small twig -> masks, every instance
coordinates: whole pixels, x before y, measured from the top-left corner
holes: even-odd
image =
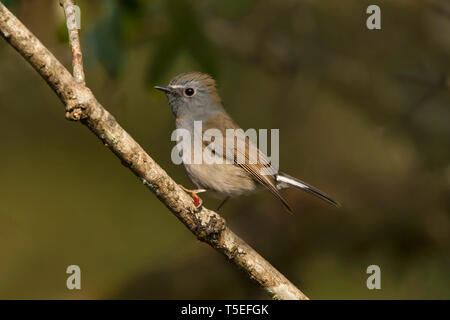
[[[442,1],[435,1],[431,3],[431,7],[436,13],[440,14],[445,17],[445,18],[450,19],[450,7],[448,4],[444,4],[444,2]]]
[[[75,0],[60,0],[60,5],[64,8],[64,12],[66,17],[68,31],[69,37],[69,41],[72,51],[73,76],[78,83],[85,84],[85,77],[83,67],[83,63],[81,47],[79,35],[77,22]]]
[[[197,209],[190,196],[183,191],[179,186],[143,149],[119,124],[111,114],[98,102],[93,94],[83,83],[76,81],[68,71],[38,39],[0,2],[0,35],[27,60],[44,79],[62,101],[68,111],[79,110],[78,116],[71,119],[80,121],[86,126],[121,160],[122,164],[129,168],[199,240],[203,241],[225,256],[228,260],[241,269],[253,280],[266,290],[273,299],[308,299],[303,293],[266,260],[228,228],[224,219],[215,212],[205,208]]]
[[[399,73],[399,77],[404,80],[413,82],[427,88],[427,91],[416,101],[409,106],[405,113],[405,117],[408,118],[412,116],[418,109],[420,107],[427,101],[433,98],[440,93],[445,90],[450,88],[450,77],[445,74],[440,75],[439,79],[436,81],[431,81],[414,75],[400,74]]]

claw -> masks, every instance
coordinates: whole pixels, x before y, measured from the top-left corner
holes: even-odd
[[[190,194],[194,202],[196,208],[202,207],[201,206],[203,202],[201,198],[196,194],[199,193],[207,191],[206,189],[202,189],[190,190],[180,185],[180,186],[186,193]]]
[[[201,206],[202,202],[201,198],[193,194],[192,193],[192,197],[194,201],[195,205],[197,208]]]

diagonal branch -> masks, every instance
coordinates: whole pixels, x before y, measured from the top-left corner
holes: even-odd
[[[78,120],[87,127],[121,160],[122,164],[129,168],[199,240],[205,242],[225,256],[228,260],[241,269],[253,280],[266,290],[273,299],[308,299],[305,295],[258,253],[228,228],[224,219],[215,212],[205,208],[197,209],[190,196],[183,191],[180,187],[143,149],[118,123],[115,119],[96,99],[90,90],[82,82],[78,82],[42,43],[0,2],[0,33],[5,40],[21,54],[42,77],[58,96],[66,108],[66,117],[71,120]]]

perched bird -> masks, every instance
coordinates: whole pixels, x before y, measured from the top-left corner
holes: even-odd
[[[271,165],[266,156],[243,134],[237,134],[233,144],[227,143],[225,139],[213,142],[222,144],[212,150],[213,157],[218,157],[223,162],[211,163],[194,163],[183,158],[183,165],[189,178],[199,189],[193,190],[183,189],[191,195],[197,207],[203,203],[196,193],[211,191],[216,195],[222,196],[224,200],[218,210],[228,198],[251,192],[259,186],[265,187],[276,197],[281,201],[288,211],[292,213],[292,209],[280,193],[279,189],[294,187],[307,192],[335,206],[341,205],[323,192],[300,180],[281,172],[273,172],[265,173],[264,169]],[[190,72],[180,74],[173,78],[167,87],[154,86],[165,93],[172,111],[176,118],[176,128],[188,130],[191,134],[192,140],[194,136],[194,122],[201,121],[203,133],[209,129],[218,129],[225,138],[227,129],[236,129],[240,128],[233,120],[225,110],[217,90],[215,80],[208,75],[198,72]],[[249,161],[249,155],[252,150],[258,153],[257,161]],[[207,148],[212,144],[207,144],[203,141],[203,148]],[[193,148],[193,153],[203,151]],[[244,161],[236,161],[237,158],[244,159]]]

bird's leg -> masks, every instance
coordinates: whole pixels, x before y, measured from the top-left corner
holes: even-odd
[[[202,199],[196,194],[208,191],[205,189],[196,189],[192,190],[188,189],[181,185],[179,185],[186,193],[190,194],[192,198],[194,201],[195,206],[198,208],[202,205],[203,202]]]
[[[219,205],[216,210],[217,211],[219,211],[223,206],[229,199],[231,197],[227,196]]]

